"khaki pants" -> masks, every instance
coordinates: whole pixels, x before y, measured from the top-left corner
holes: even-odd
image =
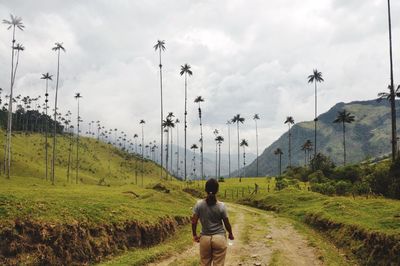
[[[227,241],[225,235],[219,234],[210,236],[202,235],[200,239],[200,250],[201,266],[223,266],[224,264],[227,248]]]

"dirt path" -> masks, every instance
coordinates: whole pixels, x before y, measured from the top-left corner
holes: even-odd
[[[233,204],[228,204],[229,211],[233,217],[232,221],[235,238],[232,245],[228,247],[226,265],[240,265],[244,266],[265,265],[324,265],[318,258],[316,249],[310,246],[302,235],[297,232],[291,224],[275,217],[270,213],[241,205]],[[182,252],[164,260],[151,264],[152,266],[159,265],[196,265],[198,253],[198,244],[192,244],[194,245]]]

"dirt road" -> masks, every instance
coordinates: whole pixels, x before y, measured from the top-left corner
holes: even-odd
[[[305,265],[309,266],[314,265],[323,265],[322,261],[319,260],[316,249],[310,246],[302,235],[296,231],[290,223],[276,217],[272,214],[264,211],[236,204],[228,204],[228,208],[232,221],[234,234],[236,239],[228,249],[226,261],[226,265],[240,265],[244,266],[251,265],[294,265],[298,266]],[[194,244],[188,249],[156,263],[149,264],[153,266],[160,265],[198,265],[198,245]]]

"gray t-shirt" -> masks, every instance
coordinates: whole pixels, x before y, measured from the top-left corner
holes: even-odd
[[[223,202],[218,201],[214,206],[208,206],[205,200],[199,200],[196,204],[193,209],[193,213],[198,216],[202,225],[202,229],[201,234],[206,235],[225,234],[225,230],[222,221],[223,219],[228,217],[226,208]]]

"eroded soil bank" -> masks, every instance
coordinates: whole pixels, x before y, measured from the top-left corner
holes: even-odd
[[[55,224],[40,222],[29,220],[16,220],[9,224],[0,226],[0,265],[85,265],[97,262],[106,257],[127,249],[134,247],[144,247],[158,244],[176,231],[179,226],[189,223],[189,218],[178,216],[176,217],[166,217],[160,218],[158,222],[154,223],[131,221],[122,222],[117,224],[110,224],[96,225],[77,222],[73,224]]]

